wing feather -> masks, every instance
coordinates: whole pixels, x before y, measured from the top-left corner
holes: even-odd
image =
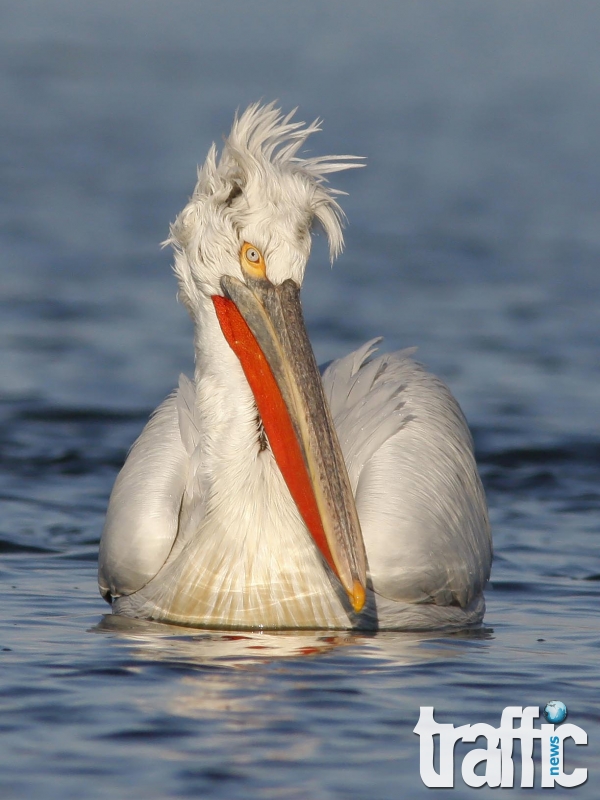
[[[346,357],[332,363],[323,374],[323,381],[355,494],[373,588],[384,604],[386,617],[393,616],[394,603],[419,603],[443,606],[473,607],[489,576],[492,548],[485,498],[475,463],[471,436],[461,410],[446,385],[410,358],[415,349],[406,350],[371,358],[378,340],[372,340]]]
[[[188,473],[189,451],[197,432],[190,403],[190,380],[182,378],[179,391],[168,397],[157,409],[134,444],[116,481],[112,492],[100,546],[99,563],[99,586],[103,596],[129,595],[141,589],[163,566],[177,537],[179,514]],[[184,445],[181,431],[185,431]]]
[[[403,399],[400,395],[402,388],[402,364],[414,352],[414,348],[380,356],[369,361],[381,339],[377,338],[368,342],[356,351],[330,364],[323,374],[323,382],[346,463],[352,487],[356,491],[360,474],[365,464],[386,441],[401,429],[406,422]]]

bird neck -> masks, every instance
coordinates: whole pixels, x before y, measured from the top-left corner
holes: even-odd
[[[259,452],[260,422],[254,398],[239,361],[227,342],[220,328],[212,302],[208,298],[199,310],[195,324],[195,361],[196,409],[200,425],[200,450],[205,474],[215,479],[222,474],[231,473],[230,466],[236,465],[235,473],[243,481],[243,471],[255,461]]]
[[[163,620],[218,626],[267,627],[346,627],[348,617],[323,565],[322,558],[297,509],[269,447],[262,445],[260,423],[254,398],[238,360],[223,336],[210,299],[200,311],[195,327],[196,368],[194,421],[197,434],[191,455],[188,482],[180,514],[180,529],[176,546],[171,553],[164,579],[151,599]]]

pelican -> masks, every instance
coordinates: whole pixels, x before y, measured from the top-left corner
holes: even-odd
[[[344,215],[326,176],[360,164],[351,156],[303,157],[299,154],[308,136],[319,130],[319,120],[308,126],[271,105],[254,104],[236,118],[219,158],[213,143],[190,200],[170,228],[179,295],[194,323],[195,371],[193,381],[182,375],[178,388],[157,408],[131,450],[112,490],[99,552],[99,589],[116,614],[206,628],[273,629],[420,629],[459,628],[480,623],[485,610],[483,590],[489,576],[492,547],[485,497],[476,467],[471,436],[461,410],[446,386],[411,358],[412,350],[376,355],[376,338],[319,372],[303,321],[299,295],[316,225],[326,233],[332,261],[342,251]]]

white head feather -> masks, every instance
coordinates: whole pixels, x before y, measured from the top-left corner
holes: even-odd
[[[226,274],[242,278],[239,257],[241,245],[246,240],[261,249],[267,265],[267,277],[277,285],[289,277],[301,284],[311,247],[311,231],[315,222],[319,223],[327,235],[332,261],[344,247],[342,229],[344,214],[336,199],[341,192],[329,187],[325,176],[333,172],[361,166],[353,156],[298,157],[297,153],[310,135],[320,129],[319,119],[309,125],[292,121],[295,110],[284,116],[272,103],[267,105],[253,104],[237,117],[219,159],[214,142],[198,175],[198,181],[191,199],[172,225],[169,240],[175,250],[175,272],[179,281],[181,298],[192,314],[204,298],[221,293],[219,279]]]

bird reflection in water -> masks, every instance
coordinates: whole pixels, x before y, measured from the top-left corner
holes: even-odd
[[[482,627],[444,634],[432,632],[380,632],[376,633],[344,631],[235,631],[197,630],[185,627],[107,614],[94,629],[95,632],[116,635],[142,663],[149,662],[195,666],[219,666],[236,669],[251,669],[257,664],[280,661],[283,668],[287,662],[297,659],[327,655],[341,649],[354,648],[355,652],[347,657],[360,660],[360,669],[368,670],[377,660],[388,666],[406,666],[462,656],[464,640],[486,640],[492,638],[492,628]]]

